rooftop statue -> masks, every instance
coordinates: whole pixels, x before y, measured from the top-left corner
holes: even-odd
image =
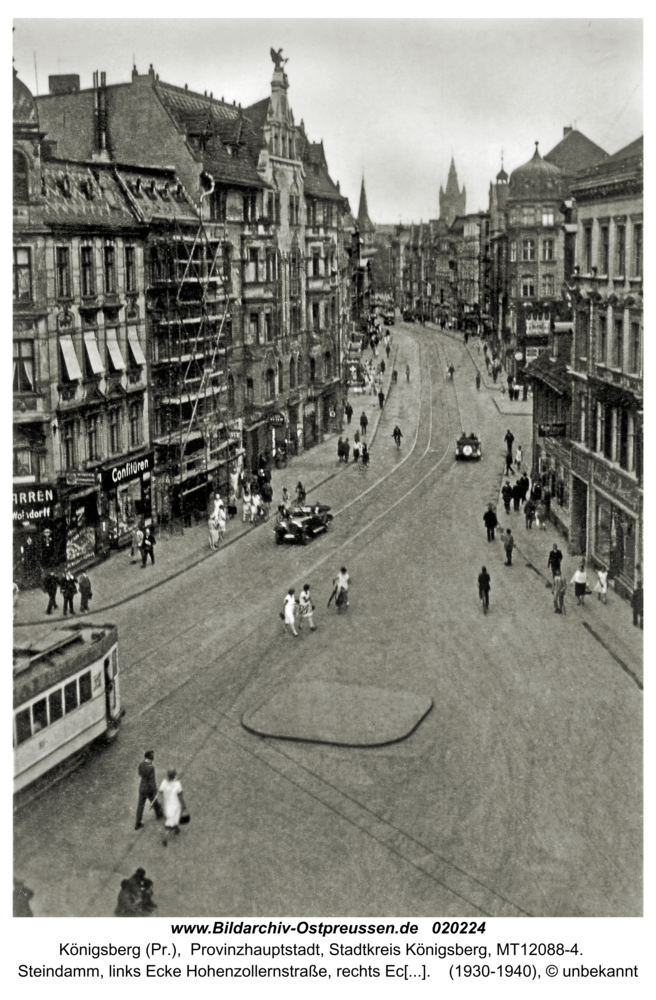
[[[281,48],[276,52],[272,47],[270,51],[272,61],[274,62],[276,71],[281,70],[288,60],[288,58],[283,59],[282,56],[283,49]]]

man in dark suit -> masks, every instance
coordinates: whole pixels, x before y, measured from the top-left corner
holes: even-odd
[[[498,521],[492,504],[488,504],[488,509],[483,517],[487,532],[487,540],[490,542],[495,540],[495,529],[498,525]]]
[[[143,759],[138,768],[138,774],[140,778],[139,794],[135,826],[136,831],[143,827],[142,817],[146,801],[151,801],[158,819],[163,818],[163,810],[157,798],[158,789],[154,765],[154,751],[146,751]]]

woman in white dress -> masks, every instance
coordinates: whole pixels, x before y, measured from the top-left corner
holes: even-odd
[[[216,549],[219,544],[219,529],[218,522],[213,516],[208,520],[209,538],[210,549]]]
[[[165,825],[165,835],[163,841],[163,846],[167,846],[169,833],[173,831],[177,835],[180,831],[179,827],[182,810],[186,811],[186,804],[184,800],[182,785],[176,777],[177,773],[174,768],[167,771],[167,778],[162,781],[159,789],[164,813]]]
[[[294,588],[291,588],[285,598],[284,607],[284,621],[285,631],[289,627],[293,635],[297,638],[298,634],[295,627],[295,621],[296,605],[295,592]]]
[[[598,580],[593,590],[597,593],[598,600],[600,600],[606,605],[608,570],[601,568],[597,570]]]

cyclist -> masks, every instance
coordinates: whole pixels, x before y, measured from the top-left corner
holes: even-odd
[[[484,613],[486,613],[489,607],[489,601],[490,583],[491,579],[484,565],[481,572],[478,577],[479,596],[482,602]]]
[[[392,435],[397,447],[397,449],[400,448],[401,442],[403,435],[398,425],[396,425]]]

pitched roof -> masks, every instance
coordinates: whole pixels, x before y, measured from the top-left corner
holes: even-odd
[[[54,225],[74,225],[78,227],[119,227],[136,225],[137,219],[122,188],[111,169],[63,160],[53,160],[42,163],[42,173],[44,196],[44,222]]]
[[[551,150],[545,155],[544,159],[560,167],[565,175],[573,176],[607,158],[608,154],[599,146],[593,142],[578,130],[573,129]]]
[[[634,156],[642,156],[644,148],[644,137],[641,136],[621,149],[611,156],[608,157],[608,162],[622,160]]]

